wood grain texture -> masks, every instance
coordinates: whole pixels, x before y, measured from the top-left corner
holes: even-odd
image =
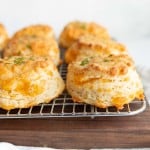
[[[4,141],[11,142],[18,145],[41,146],[48,146],[56,148],[83,148],[87,149],[92,148],[127,148],[131,148],[150,147],[150,110],[148,107],[147,110],[139,115],[128,117],[101,117],[93,119],[89,118],[59,118],[37,119],[18,119],[0,120],[0,141]]]

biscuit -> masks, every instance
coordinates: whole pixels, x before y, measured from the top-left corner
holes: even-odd
[[[102,56],[117,55],[122,54],[126,54],[128,53],[126,47],[122,44],[112,40],[103,40],[95,36],[89,35],[83,35],[73,44],[72,45],[72,46],[67,49],[65,55],[65,59],[66,63],[70,63],[76,59],[78,57],[82,55],[85,56],[95,56],[97,55]]]
[[[17,108],[26,108],[37,105],[41,103],[48,103],[51,101],[60,94],[61,94],[64,89],[64,83],[58,72],[57,68],[56,67],[49,57],[35,57],[11,56],[13,57],[2,59],[0,59],[0,107],[4,109],[9,110]]]
[[[83,102],[89,104],[94,105],[101,108],[106,108],[110,106],[114,106],[118,109],[122,109],[124,105],[129,103],[135,99],[136,98],[140,100],[144,100],[144,96],[143,87],[141,81],[136,71],[133,60],[127,55],[110,55],[112,56],[102,57],[98,56],[92,57],[86,57],[78,59],[69,64],[67,78],[67,89],[70,94],[71,95],[74,102]]]
[[[80,36],[89,34],[92,35],[99,37],[101,39],[110,39],[110,37],[106,29],[100,25],[97,24],[92,22],[87,22],[73,21],[75,22],[71,22],[65,26],[65,27],[61,33],[59,38],[59,42],[62,47],[67,48],[71,46],[75,41],[79,39]]]
[[[53,61],[56,64],[54,65],[58,65],[60,61],[60,51],[57,42],[53,39],[51,37],[51,39],[40,37],[26,36],[25,36],[18,38],[14,38],[10,39],[10,40],[5,48],[3,52],[3,57],[18,56],[50,56]]]
[[[54,32],[52,28],[53,27],[51,27],[47,25],[38,24],[36,25],[32,25],[21,29],[14,34],[13,38],[16,37],[14,38],[19,38],[25,36],[29,36],[38,37],[36,36],[40,37],[49,38],[54,38]]]

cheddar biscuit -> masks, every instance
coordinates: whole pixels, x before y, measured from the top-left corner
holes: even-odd
[[[60,50],[59,50],[57,42],[53,39],[50,40],[46,38],[41,37],[23,36],[24,37],[16,38],[12,38],[8,43],[3,52],[3,57],[18,56],[50,56],[53,61],[56,64],[54,65],[58,65],[60,61]]]
[[[58,70],[49,57],[33,57],[13,56],[13,57],[2,59],[0,61],[0,108],[7,109],[5,110],[10,110],[16,108],[26,108],[37,105],[41,103],[49,103],[54,98],[61,94],[64,88],[64,83],[58,72]]]
[[[128,53],[126,47],[122,44],[112,40],[103,40],[98,38],[98,37],[90,35],[83,35],[85,36],[81,36],[72,46],[67,49],[65,55],[65,59],[66,63],[70,63],[76,59],[78,57],[82,55],[85,56],[97,56],[95,55],[104,56],[108,56],[114,54],[112,55],[126,54]]]
[[[70,94],[71,95],[74,102],[83,102],[89,104],[94,105],[101,108],[106,108],[110,106],[114,106],[118,108],[118,109],[122,109],[124,105],[125,104],[129,103],[135,99],[136,98],[140,100],[144,99],[143,89],[141,81],[135,69],[134,63],[132,59],[127,55],[110,55],[112,56],[102,57],[98,56],[92,57],[86,57],[78,59],[70,64],[69,63],[67,78],[67,89]]]
[[[60,45],[65,48],[67,48],[71,46],[75,41],[79,39],[80,36],[89,34],[92,35],[97,36],[101,39],[110,39],[110,37],[106,29],[100,25],[97,24],[92,22],[87,22],[73,21],[75,22],[71,22],[65,26],[65,27],[60,35],[59,40]]]
[[[47,25],[38,24],[36,25],[32,25],[21,29],[14,34],[13,38],[16,37],[14,38],[19,38],[25,36],[41,37],[48,38],[54,38],[54,32],[52,28],[53,27],[51,27]]]

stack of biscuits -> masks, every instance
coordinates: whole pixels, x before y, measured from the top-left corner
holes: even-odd
[[[63,92],[64,88],[64,82],[61,77],[58,71],[57,67],[60,62],[60,51],[54,35],[53,29],[49,26],[45,25],[34,25],[23,28],[18,31],[10,38],[8,38],[8,35],[3,25],[0,25],[0,48],[2,52],[2,57],[0,60],[0,107],[4,109],[9,110],[17,108],[26,108],[37,105],[41,103],[48,103],[56,97],[57,97]]]
[[[95,23],[91,23],[75,21],[66,25],[64,29],[60,35],[59,42],[61,46],[67,49],[65,55],[65,60],[68,65],[68,69],[66,85],[68,91],[72,98],[74,102],[81,102],[96,106],[100,108],[106,108],[114,105],[117,109],[122,109],[124,105],[129,103],[135,99],[144,100],[144,93],[142,84],[139,76],[136,70],[134,62],[124,45],[113,40],[105,28]]]

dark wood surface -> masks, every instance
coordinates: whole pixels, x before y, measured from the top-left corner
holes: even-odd
[[[146,147],[150,147],[150,110],[148,107],[147,110],[139,115],[127,117],[101,117],[93,119],[89,118],[59,118],[37,119],[18,119],[0,120],[0,141],[10,142],[14,144],[20,145],[39,146],[48,146],[56,148],[86,148],[84,149],[93,148],[117,148],[126,147],[131,148]]]

